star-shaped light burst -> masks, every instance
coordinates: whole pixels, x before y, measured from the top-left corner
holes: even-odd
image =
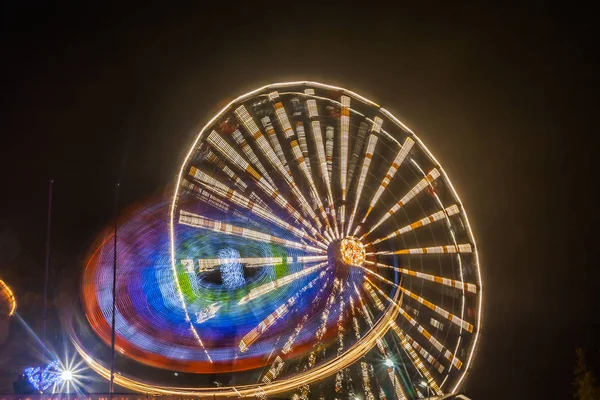
[[[59,361],[52,361],[43,367],[38,366],[26,368],[24,372],[28,380],[37,391],[42,392],[50,391],[52,393],[70,393],[73,391],[77,391],[82,382],[84,366],[81,361],[76,363],[74,358],[66,359],[64,363]]]

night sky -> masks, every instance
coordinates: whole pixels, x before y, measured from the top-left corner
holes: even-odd
[[[197,8],[166,9],[161,6],[103,8],[53,6],[14,1],[2,3],[1,44],[0,170],[2,174],[0,205],[0,276],[12,283],[18,293],[42,291],[48,178],[55,179],[52,239],[52,283],[78,274],[86,251],[98,232],[111,221],[115,181],[121,181],[121,207],[128,207],[166,192],[198,128],[230,99],[262,85],[285,80],[313,80],[346,87],[386,107],[420,136],[449,174],[468,212],[480,250],[484,284],[483,334],[477,358],[465,390],[474,399],[537,398],[570,398],[575,347],[584,347],[592,359],[599,352],[600,322],[597,250],[598,243],[597,163],[592,160],[598,152],[598,66],[594,59],[592,10],[550,9],[540,3],[513,8],[458,4],[440,7],[429,3],[420,9],[399,6],[321,2],[313,6],[303,2],[249,2],[240,6],[228,1]]]

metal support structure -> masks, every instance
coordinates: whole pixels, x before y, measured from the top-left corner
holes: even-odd
[[[113,263],[112,302],[111,344],[111,360],[110,383],[109,391],[111,400],[114,393],[114,374],[115,352],[115,323],[116,305],[116,301],[117,257],[117,240],[118,218],[118,200],[120,183],[116,183],[114,205],[114,234],[113,232],[114,240]]]
[[[47,310],[47,299],[48,291],[49,271],[50,245],[51,223],[52,202],[53,186],[53,181],[51,178],[49,181],[48,203],[47,214],[47,227],[46,232],[45,255],[44,289],[43,302],[42,331],[42,359],[46,352],[46,332]],[[42,374],[40,371],[40,387],[42,387]]]

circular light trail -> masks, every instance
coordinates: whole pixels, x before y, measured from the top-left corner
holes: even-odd
[[[2,280],[0,280],[0,312],[1,310],[0,316],[5,313],[9,317],[13,315],[16,309],[17,305],[16,299],[12,291],[8,285]]]
[[[385,109],[349,90],[313,82],[289,82],[262,87],[232,101],[202,128],[182,163],[168,210],[168,230],[161,217],[168,206],[161,204],[133,212],[120,225],[119,273],[116,346],[121,355],[153,368],[201,375],[227,373],[242,376],[245,370],[258,378],[218,387],[170,385],[147,381],[123,370],[115,379],[119,385],[141,392],[198,396],[263,396],[292,391],[306,398],[310,385],[335,375],[335,392],[350,397],[371,398],[380,391],[393,390],[397,398],[419,398],[423,378],[435,395],[457,391],[471,365],[481,325],[482,286],[476,244],[463,205],[442,167],[416,135]],[[82,280],[82,304],[88,323],[105,345],[110,343],[111,242],[107,238],[90,256]],[[407,367],[378,375],[366,355],[370,352],[391,363],[390,355]],[[75,345],[91,368],[107,378],[109,371],[75,335]],[[352,383],[344,372],[348,367],[356,370],[361,382]]]

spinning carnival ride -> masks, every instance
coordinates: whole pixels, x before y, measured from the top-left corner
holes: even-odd
[[[480,327],[482,287],[475,243],[464,208],[443,169],[416,135],[382,107],[348,90],[312,82],[294,82],[266,86],[236,99],[215,116],[198,135],[182,165],[171,205],[159,204],[136,213],[119,227],[116,333],[116,349],[122,356],[140,366],[137,374],[123,369],[114,379],[119,385],[143,392],[205,396],[267,396],[284,392],[295,398],[331,398],[328,389],[338,398],[417,398],[458,391],[471,365]],[[111,343],[112,240],[108,236],[89,259],[82,280],[82,307],[92,330],[105,346]],[[138,372],[142,366],[150,371],[166,370],[193,377],[185,384],[154,380]],[[90,366],[107,378],[109,371],[76,334],[73,341]],[[225,384],[199,383],[206,374]]]

